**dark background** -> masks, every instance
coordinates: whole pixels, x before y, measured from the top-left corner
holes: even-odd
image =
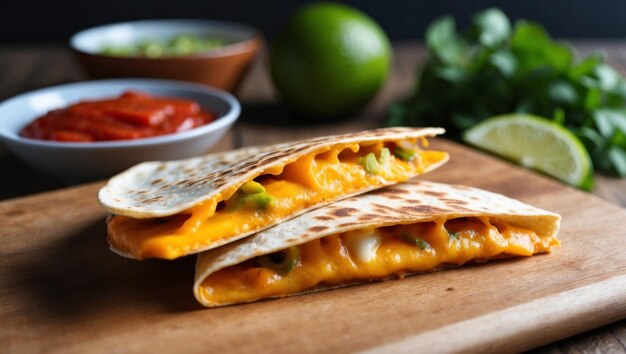
[[[194,0],[41,0],[34,1],[21,0],[0,0],[0,43],[34,43],[66,41],[72,33],[91,26],[127,20],[165,18],[202,18],[232,20],[249,24],[260,29],[270,38],[275,35],[288,16],[306,1],[300,0],[206,0],[202,1]],[[492,6],[501,7],[512,19],[525,18],[540,22],[556,37],[581,38],[626,37],[626,0],[513,0],[491,1],[448,0],[352,0],[343,2],[358,8],[374,17],[394,40],[421,38],[427,24],[438,16],[449,13],[454,15],[461,26],[468,22],[470,13]]]

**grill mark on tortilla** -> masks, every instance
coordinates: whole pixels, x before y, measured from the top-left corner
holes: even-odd
[[[435,207],[428,205],[415,205],[413,206],[401,206],[400,209],[405,211],[418,213],[435,214],[445,212],[448,210],[436,207]]]
[[[383,214],[394,214],[398,212],[398,210],[397,209],[386,205],[375,203],[372,204],[375,210]]]
[[[362,221],[366,221],[373,220],[379,217],[378,215],[374,214],[363,214],[358,217],[358,220]]]
[[[384,196],[390,195],[399,196],[406,194],[406,191],[400,189],[392,188],[386,188],[373,192]]]
[[[419,205],[423,204],[423,201],[415,199],[405,199],[407,203],[409,203],[415,205]]]
[[[443,202],[449,204],[463,205],[467,205],[469,204],[468,202],[456,199],[442,198],[443,199],[439,199]]]
[[[423,194],[426,195],[436,197],[440,197],[445,195],[445,193],[433,191],[424,191]]]
[[[345,208],[341,208],[331,211],[331,214],[338,217],[344,217],[349,216],[354,213],[358,212],[360,210],[353,208],[347,207]]]
[[[315,219],[323,221],[326,221],[334,219],[332,216],[327,216],[324,215],[320,216],[316,216]]]

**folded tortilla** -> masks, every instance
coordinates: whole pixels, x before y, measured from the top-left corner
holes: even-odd
[[[421,181],[410,181],[401,184],[342,200],[304,214],[247,238],[201,254],[197,259],[194,289],[195,298],[204,306],[211,307],[255,301],[260,299],[287,296],[360,283],[432,271],[464,264],[515,256],[528,256],[549,251],[560,243],[556,237],[560,222],[560,216],[528,205],[501,195],[474,188]]]
[[[211,249],[255,233],[295,216],[337,200],[403,181],[436,168],[448,160],[448,153],[428,150],[426,138],[444,133],[442,128],[388,128],[342,135],[323,137],[264,147],[253,147],[178,161],[142,163],[114,177],[98,192],[101,206],[114,215],[108,219],[108,240],[113,251],[124,256],[137,259],[152,258],[171,259]]]

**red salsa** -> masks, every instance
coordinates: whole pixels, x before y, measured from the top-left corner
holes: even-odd
[[[118,98],[81,102],[62,109],[51,111],[35,120],[21,130],[20,135],[28,138],[69,142],[86,142],[137,139],[185,131],[198,127],[213,121],[217,117],[214,113],[203,110],[198,103],[190,100],[159,97],[152,96],[144,93],[130,91],[124,93]]]

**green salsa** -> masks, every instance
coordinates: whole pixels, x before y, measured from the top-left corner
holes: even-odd
[[[114,56],[137,57],[146,57],[153,58],[177,56],[186,56],[205,52],[228,45],[225,41],[217,38],[205,38],[190,34],[182,34],[174,37],[169,40],[144,40],[133,44],[123,45],[107,45],[102,47],[99,53],[103,55]]]

